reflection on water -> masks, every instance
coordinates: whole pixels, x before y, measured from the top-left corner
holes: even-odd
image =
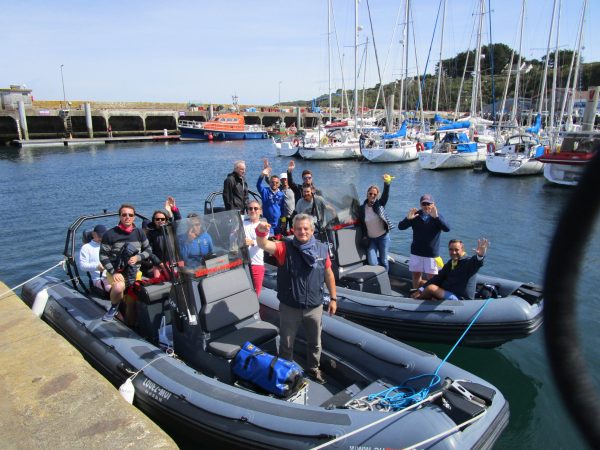
[[[18,149],[7,147],[0,149],[0,197],[9,219],[0,236],[0,279],[12,287],[60,261],[68,224],[81,215],[116,210],[122,202],[132,203],[145,216],[162,207],[168,194],[174,196],[183,216],[193,211],[203,212],[204,200],[210,192],[221,191],[226,174],[232,171],[234,160],[246,160],[248,185],[252,190],[263,167],[263,158],[268,158],[275,173],[285,172],[289,159],[276,157],[269,141],[237,141],[221,143],[136,143],[112,145]],[[447,258],[446,242],[452,238],[463,239],[470,253],[478,237],[485,236],[491,243],[482,272],[513,279],[542,284],[546,255],[556,221],[571,190],[550,188],[542,177],[507,178],[467,170],[421,171],[418,162],[380,165],[354,161],[296,161],[295,180],[300,183],[302,169],[311,169],[316,187],[326,191],[340,185],[355,183],[361,203],[365,198],[367,187],[372,184],[382,185],[382,175],[387,172],[394,177],[386,210],[393,223],[397,224],[419,200],[422,193],[430,193],[452,229],[442,235],[441,257]],[[582,448],[582,444],[566,415],[553,386],[543,348],[542,331],[526,339],[507,343],[498,350],[459,348],[449,361],[484,378],[499,388],[510,402],[511,416],[509,425],[496,448]],[[600,230],[597,226],[595,236],[588,244],[583,276],[578,291],[581,336],[595,336],[600,317],[598,266],[600,259]],[[392,251],[402,254],[409,253],[412,233],[395,229],[391,231]],[[600,361],[600,349],[593,338],[582,341],[588,361]],[[419,347],[431,350],[443,357],[450,347],[414,343]],[[63,276],[57,269],[53,275]],[[593,375],[600,385],[596,371]]]

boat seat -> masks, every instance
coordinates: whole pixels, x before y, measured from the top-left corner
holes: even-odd
[[[211,337],[207,343],[207,350],[215,355],[232,360],[245,342],[249,341],[256,345],[260,345],[276,337],[279,331],[275,325],[260,320],[259,313],[259,303],[256,293],[252,287],[249,276],[243,268],[238,268],[206,278],[199,282],[198,287],[202,304],[200,309],[199,316],[200,325],[205,332],[209,333]]]
[[[340,229],[335,231],[335,241],[336,257],[334,263],[334,272],[336,279],[340,286],[346,287],[355,290],[379,294],[392,295],[391,285],[388,274],[384,267],[378,265],[374,266],[368,264],[365,250],[362,245],[362,231],[360,227],[349,227]]]

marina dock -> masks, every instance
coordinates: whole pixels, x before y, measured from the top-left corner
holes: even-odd
[[[3,343],[0,353],[0,414],[3,418],[0,422],[0,440],[2,448],[51,448],[55,449],[78,448],[110,449],[119,448],[139,448],[172,449],[178,448],[171,438],[143,413],[125,401],[111,384],[86,362],[79,352],[44,322],[35,316],[16,294],[0,297],[0,337]],[[0,281],[0,295],[8,291],[7,286]]]
[[[60,146],[95,145],[100,145],[133,142],[159,142],[180,141],[180,135],[155,135],[153,136],[132,136],[112,137],[90,138],[75,138],[69,139],[65,138],[51,139],[21,140],[13,140],[10,144],[22,148]]]

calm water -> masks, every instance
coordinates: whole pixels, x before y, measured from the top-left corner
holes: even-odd
[[[262,166],[262,158],[269,158],[276,174],[285,171],[289,160],[276,157],[267,140],[235,143],[185,143],[139,144],[21,150],[6,148],[0,149],[0,193],[8,225],[0,235],[0,279],[12,287],[60,261],[67,226],[80,215],[118,209],[120,202],[131,202],[146,216],[162,206],[167,195],[173,195],[183,213],[202,210],[205,197],[212,191],[221,189],[223,179],[237,159],[246,159],[250,184],[254,185]],[[449,222],[452,231],[443,236],[463,239],[469,252],[475,247],[478,236],[486,236],[491,242],[483,271],[503,277],[542,283],[546,256],[557,218],[571,191],[547,185],[543,177],[510,179],[464,170],[445,172],[421,171],[417,162],[382,165],[357,162],[319,162],[297,161],[298,179],[302,169],[309,168],[314,172],[316,185],[324,189],[336,183],[355,183],[362,197],[371,183],[381,184],[384,171],[395,176],[387,209],[394,222],[398,222],[426,191],[433,195],[440,211]],[[511,412],[510,424],[497,445],[498,449],[531,448],[573,449],[585,447],[562,406],[548,368],[542,331],[526,339],[510,342],[495,350],[458,349],[449,361],[486,379],[498,387],[509,400]],[[598,267],[600,263],[600,227],[597,227],[583,266],[589,269],[578,291],[581,336],[585,336],[584,349],[591,369],[600,359],[600,346],[595,345],[600,314]],[[392,250],[408,255],[411,238],[411,232],[394,230],[392,234]],[[411,343],[443,357],[451,347]],[[600,375],[595,374],[596,385],[600,385]]]

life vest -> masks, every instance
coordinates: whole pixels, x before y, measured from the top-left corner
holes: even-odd
[[[291,241],[284,241],[286,246],[286,254],[284,264],[278,267],[277,282],[278,298],[282,303],[295,308],[304,309],[317,307],[323,303],[323,286],[325,278],[325,263],[328,256],[328,246],[318,241],[316,247],[318,256],[317,263],[317,267],[313,269],[304,262],[301,252],[295,247]]]

